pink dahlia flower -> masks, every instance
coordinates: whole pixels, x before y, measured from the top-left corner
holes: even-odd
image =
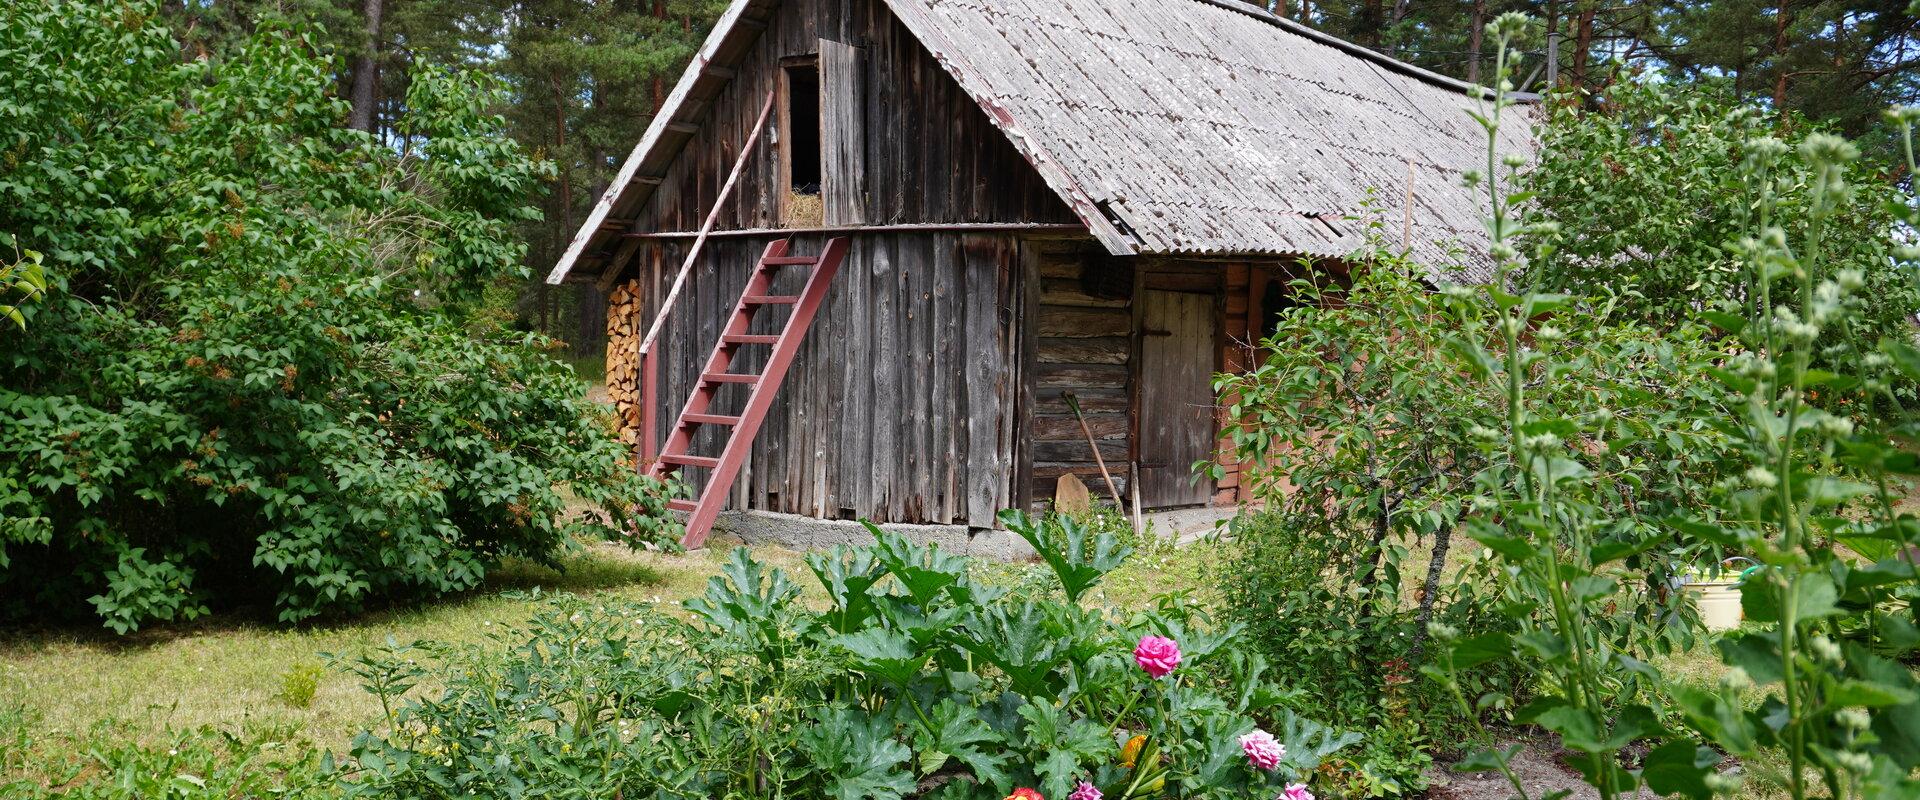
[[[1178,665],[1181,659],[1181,653],[1178,645],[1173,639],[1149,635],[1142,638],[1134,651],[1134,658],[1139,667],[1156,679],[1171,673]]]
[[[1262,770],[1273,770],[1285,756],[1285,748],[1274,739],[1272,735],[1262,729],[1257,729],[1240,737],[1239,741],[1252,766]]]
[[[1282,793],[1275,798],[1275,800],[1317,800],[1304,784],[1294,783],[1286,786]]]
[[[1067,800],[1102,800],[1103,796],[1099,789],[1090,782],[1081,781],[1069,795]]]

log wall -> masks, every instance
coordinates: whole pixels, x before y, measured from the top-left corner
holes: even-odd
[[[1129,491],[1133,455],[1132,400],[1133,327],[1131,301],[1133,280],[1130,263],[1115,263],[1092,241],[1035,244],[1028,260],[1028,280],[1037,290],[1030,295],[1032,324],[1026,358],[1032,366],[1028,376],[1024,474],[1029,506],[1051,500],[1061,475],[1074,474],[1099,498],[1110,494],[1086,437],[1063,396],[1073,391],[1123,500]],[[1109,278],[1092,287],[1088,282],[1101,277]]]

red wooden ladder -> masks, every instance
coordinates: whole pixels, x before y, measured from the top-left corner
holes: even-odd
[[[710,471],[695,500],[673,500],[667,506],[689,514],[681,544],[693,549],[703,544],[751,447],[756,434],[822,302],[847,248],[846,236],[831,239],[818,257],[788,256],[789,239],[770,242],[750,276],[668,438],[648,472],[656,478],[689,466]],[[719,389],[728,383],[748,386],[748,396],[738,416],[709,413]],[[771,295],[775,271],[786,268],[811,268],[811,273],[799,295]],[[790,306],[790,314],[778,334],[760,335],[748,333],[758,311],[774,306]],[[727,428],[719,455],[712,456],[692,454],[693,435],[700,425]],[[729,371],[740,349],[749,346],[771,346],[762,373],[737,373]]]

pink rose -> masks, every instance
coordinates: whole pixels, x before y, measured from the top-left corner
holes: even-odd
[[[1069,795],[1067,800],[1102,800],[1103,796],[1099,789],[1091,783],[1086,781],[1081,781]]]
[[[1304,784],[1295,783],[1287,785],[1280,795],[1276,796],[1275,800],[1317,800]]]
[[[1253,731],[1240,737],[1239,741],[1252,766],[1262,770],[1272,770],[1277,766],[1285,755],[1285,748],[1275,740],[1271,734],[1257,728]]]
[[[1142,638],[1134,651],[1134,658],[1139,667],[1156,679],[1171,673],[1178,665],[1181,659],[1181,653],[1178,645],[1173,639],[1149,635]]]

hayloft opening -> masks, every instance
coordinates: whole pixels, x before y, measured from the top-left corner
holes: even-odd
[[[822,148],[820,71],[817,60],[808,63],[788,65],[785,69],[787,87],[786,102],[789,191],[795,195],[817,196],[821,194],[822,174]]]

